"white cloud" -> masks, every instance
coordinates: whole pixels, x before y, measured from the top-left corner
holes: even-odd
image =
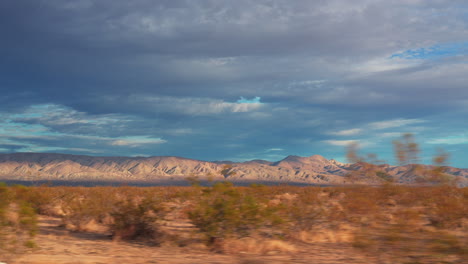
[[[398,70],[412,67],[416,66],[422,62],[418,60],[412,60],[410,61],[397,58],[390,59],[385,57],[381,57],[381,58],[370,60],[356,66],[352,69],[359,74],[365,74],[381,72],[385,71]]]
[[[19,152],[51,152],[70,151],[85,152],[90,153],[97,154],[102,152],[98,150],[82,148],[75,148],[57,147],[53,147],[41,146],[33,144],[29,144],[31,145],[25,146],[23,147],[18,149]]]
[[[377,134],[378,137],[385,138],[396,137],[400,137],[405,133],[401,132],[388,132],[386,133],[381,133]]]
[[[264,104],[259,101],[259,97],[252,102],[227,102],[223,100],[209,98],[187,97],[155,96],[150,97],[139,95],[135,95],[130,98],[131,103],[140,105],[142,104],[154,108],[155,111],[161,112],[168,112],[192,115],[212,115],[224,113],[238,113],[251,112],[260,109]]]
[[[354,128],[354,129],[341,130],[341,131],[334,132],[330,132],[329,134],[339,136],[350,136],[360,134],[363,130],[358,128]]]
[[[113,141],[111,141],[110,145],[117,146],[122,146],[137,147],[142,145],[151,144],[159,144],[167,142],[167,141],[160,138],[153,138],[146,136],[130,136],[128,137],[122,137],[117,139]]]
[[[11,146],[10,150],[15,149],[16,151],[29,152],[71,151],[93,153],[104,153],[100,148],[92,149],[98,146],[106,145],[134,147],[152,144],[159,144],[167,142],[159,137],[142,136],[114,137],[99,133],[99,127],[103,127],[108,128],[119,121],[121,127],[128,118],[128,116],[118,115],[90,115],[61,105],[53,104],[44,104],[42,105],[34,105],[20,112],[14,113],[0,113],[0,144]],[[74,128],[81,128],[88,133],[84,134],[72,130],[62,129],[65,125],[74,125]],[[173,133],[184,134],[191,133],[191,129],[174,129]],[[4,150],[9,148],[1,146]],[[92,146],[87,148],[82,146]]]
[[[100,115],[90,115],[86,113],[77,111],[69,107],[57,104],[40,104],[31,106],[21,113],[13,114],[8,115],[8,118],[20,122],[37,122],[46,125],[54,126],[75,125],[81,125],[85,124],[94,125],[105,125],[118,122],[120,123],[126,121],[127,117],[112,114]]]
[[[464,144],[468,144],[468,136],[466,135],[460,135],[456,136],[451,136],[443,138],[437,138],[427,141],[428,144],[444,144],[451,145]]]
[[[165,131],[170,134],[181,135],[187,135],[195,133],[194,129],[190,128],[176,128],[174,129],[170,129]]]
[[[272,148],[268,149],[264,152],[273,152],[278,151],[282,151],[285,149],[279,148]]]
[[[361,141],[357,140],[325,140],[322,142],[324,142],[331,145],[336,146],[349,146],[351,144],[358,143]]]
[[[381,129],[393,128],[400,127],[408,125],[422,123],[427,121],[420,119],[392,119],[394,120],[389,120],[376,122],[370,123],[369,126],[372,129],[380,130]]]

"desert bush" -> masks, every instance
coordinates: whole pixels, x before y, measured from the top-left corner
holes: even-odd
[[[200,199],[189,212],[189,217],[195,226],[212,242],[219,238],[234,237],[244,237],[260,230],[260,228],[266,228],[281,224],[283,220],[277,213],[277,208],[257,201],[255,197],[247,194],[234,187],[231,183],[224,182],[214,184],[213,187],[205,188]]]
[[[319,198],[319,188],[303,188],[293,196],[288,192],[285,194],[289,194],[289,197],[295,197],[292,199],[282,199],[280,205],[280,211],[284,219],[288,220],[289,226],[289,231],[294,233],[300,231],[313,229],[318,223],[324,219],[325,213],[324,201]],[[277,195],[276,197],[283,198],[284,193],[282,196]]]
[[[77,188],[70,188],[68,192],[61,197],[61,207],[64,215],[63,215],[62,219],[65,225],[77,231],[84,231],[86,224],[92,221],[101,222],[109,215],[112,205],[115,201],[114,192],[108,188],[86,188],[81,187]]]
[[[377,188],[369,187],[355,187],[349,189],[345,192],[346,196],[341,202],[340,200],[340,205],[343,207],[344,215],[347,221],[358,222],[365,218],[369,220],[375,218],[379,211],[379,204],[383,201],[380,201],[381,197],[379,192]]]
[[[17,198],[28,203],[35,209],[38,214],[47,215],[56,215],[54,208],[65,194],[66,192],[66,188],[51,188],[47,186],[32,187],[28,187],[21,185],[13,185],[11,188]]]
[[[110,226],[114,239],[120,239],[129,240],[139,238],[145,238],[150,240],[151,242],[160,243],[162,234],[159,229],[157,221],[162,218],[163,208],[160,202],[152,197],[148,196],[141,199],[137,199],[134,197],[129,197],[115,203],[110,213],[113,219],[112,223]]]
[[[389,217],[373,218],[375,224],[371,226],[362,226],[355,234],[354,246],[369,253],[374,254],[382,259],[391,260],[396,263],[406,263],[403,259],[407,255],[418,256],[417,263],[425,263],[435,256],[442,259],[449,257],[455,259],[466,259],[467,249],[466,244],[465,229],[461,228],[468,215],[466,204],[468,199],[464,194],[465,190],[460,188],[445,186],[417,187],[388,186],[378,189],[385,193],[380,197],[384,199],[387,194],[394,202],[390,205],[383,203],[377,202],[378,209],[375,213]],[[366,215],[370,214],[373,210],[360,212]],[[369,194],[368,200],[375,200],[373,196]],[[459,231],[449,232],[448,228]]]

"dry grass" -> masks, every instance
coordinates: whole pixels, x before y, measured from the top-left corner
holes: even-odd
[[[223,253],[230,254],[246,253],[255,254],[282,253],[295,253],[298,251],[295,245],[290,242],[276,239],[270,239],[258,238],[247,237],[239,239],[225,239],[219,246],[218,250]]]

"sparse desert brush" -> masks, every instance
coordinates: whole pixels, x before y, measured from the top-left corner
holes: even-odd
[[[340,205],[342,206],[346,216],[345,217],[350,221],[359,221],[364,217],[374,217],[379,211],[379,205],[380,202],[377,188],[367,187],[354,187],[345,192],[346,197],[340,201]]]
[[[112,205],[115,201],[114,193],[108,188],[88,188],[80,187],[78,188],[71,188],[66,194],[61,197],[61,206],[64,213],[63,220],[65,225],[72,225],[73,230],[79,231],[83,230],[84,226],[91,221],[101,222],[110,212]]]
[[[450,257],[453,261],[447,263],[466,263],[462,261],[468,256],[468,246],[466,236],[460,235],[456,236],[446,231],[442,230],[431,231],[419,228],[413,225],[406,225],[401,223],[396,225],[390,225],[376,229],[361,228],[354,236],[353,246],[368,253],[374,254],[383,260],[390,261],[393,263],[408,263],[403,260],[408,256],[413,256],[413,260],[419,263],[446,263],[444,262],[431,262],[433,258],[437,258],[441,260],[445,260]]]
[[[406,263],[403,257],[409,254],[421,256],[439,255],[443,257],[449,256],[459,260],[466,256],[466,246],[468,188],[458,188],[451,186],[403,186],[390,183],[379,186],[316,187],[270,186],[255,185],[248,187],[236,187],[229,183],[216,183],[210,187],[128,187],[46,187],[0,186],[0,236],[15,238],[16,245],[25,248],[35,246],[32,236],[35,231],[35,211],[45,214],[52,214],[50,209],[60,204],[64,212],[52,215],[62,217],[64,223],[74,227],[75,231],[85,231],[89,222],[97,223],[100,229],[110,231],[116,240],[135,240],[167,245],[186,245],[208,241],[209,248],[227,253],[246,252],[260,254],[270,251],[292,253],[303,243],[342,243],[351,245],[375,256],[383,256],[393,259],[395,263]],[[178,231],[167,229],[161,225],[184,222],[189,228],[190,235],[181,240]],[[421,258],[419,262],[424,263],[425,259]],[[170,244],[171,240],[179,242]]]
[[[282,198],[279,203],[281,215],[289,222],[290,229],[293,233],[304,230],[310,230],[314,228],[316,224],[324,219],[325,212],[324,201],[319,198],[319,193],[317,188],[304,188],[295,194],[291,194],[288,192],[276,197]]]
[[[281,224],[283,221],[277,214],[277,209],[273,206],[263,203],[258,202],[256,198],[239,190],[229,183],[217,183],[211,187],[205,188],[202,195],[189,213],[189,217],[195,226],[212,242],[219,238],[234,237],[244,237],[256,232],[261,228],[270,227]]]
[[[434,200],[433,205],[429,209],[429,218],[432,224],[438,227],[450,228],[457,227],[461,227],[464,219],[465,221],[468,217],[468,210],[467,199],[463,195],[463,194],[454,188],[450,192],[443,195],[438,195],[438,199]]]
[[[67,193],[66,188],[53,188],[46,186],[31,187],[27,187],[22,185],[15,185],[10,188],[15,194],[18,199],[28,202],[39,214],[48,215],[57,215],[56,207],[58,207],[61,199]]]
[[[17,197],[11,188],[1,185],[0,188],[0,256],[11,256],[22,253],[25,250],[29,248],[35,247],[34,237],[37,231],[37,221],[35,209],[27,202]]]
[[[114,204],[110,214],[113,219],[112,223],[110,226],[114,239],[132,240],[138,238],[144,238],[149,239],[153,242],[159,244],[161,241],[162,232],[161,234],[157,221],[161,219],[163,210],[161,203],[152,197],[148,196],[141,199],[135,199],[135,197],[131,197],[118,201]]]
[[[468,215],[466,204],[468,204],[467,198],[463,195],[464,189],[447,186],[406,187],[399,187],[397,193],[385,187],[381,190],[387,192],[393,201],[391,205],[383,203],[378,203],[379,211],[391,218],[374,218],[376,225],[370,226],[363,226],[356,232],[353,244],[356,247],[386,259],[391,259],[396,263],[401,263],[403,257],[409,255],[418,256],[417,263],[426,263],[431,256],[438,256],[443,259],[450,256],[456,259],[466,259],[466,247],[467,243],[465,230],[459,228],[466,219]],[[445,230],[449,228],[462,232],[451,234]],[[372,212],[362,212],[366,215]]]

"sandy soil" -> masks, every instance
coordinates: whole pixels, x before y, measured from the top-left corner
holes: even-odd
[[[239,263],[243,264],[282,263],[309,263],[322,264],[345,263],[351,264],[356,263],[383,263],[374,258],[364,254],[346,244],[334,243],[317,243],[311,244],[305,243],[297,244],[299,251],[291,255],[273,251],[262,254],[244,254],[228,255],[214,253],[202,248],[170,246],[171,245],[153,246],[131,242],[117,242],[112,240],[109,235],[102,232],[86,233],[71,232],[60,226],[61,220],[57,218],[40,216],[40,232],[35,240],[39,247],[7,261],[0,259],[9,264],[13,263],[46,264],[59,263],[63,264],[96,263],[196,263]]]

